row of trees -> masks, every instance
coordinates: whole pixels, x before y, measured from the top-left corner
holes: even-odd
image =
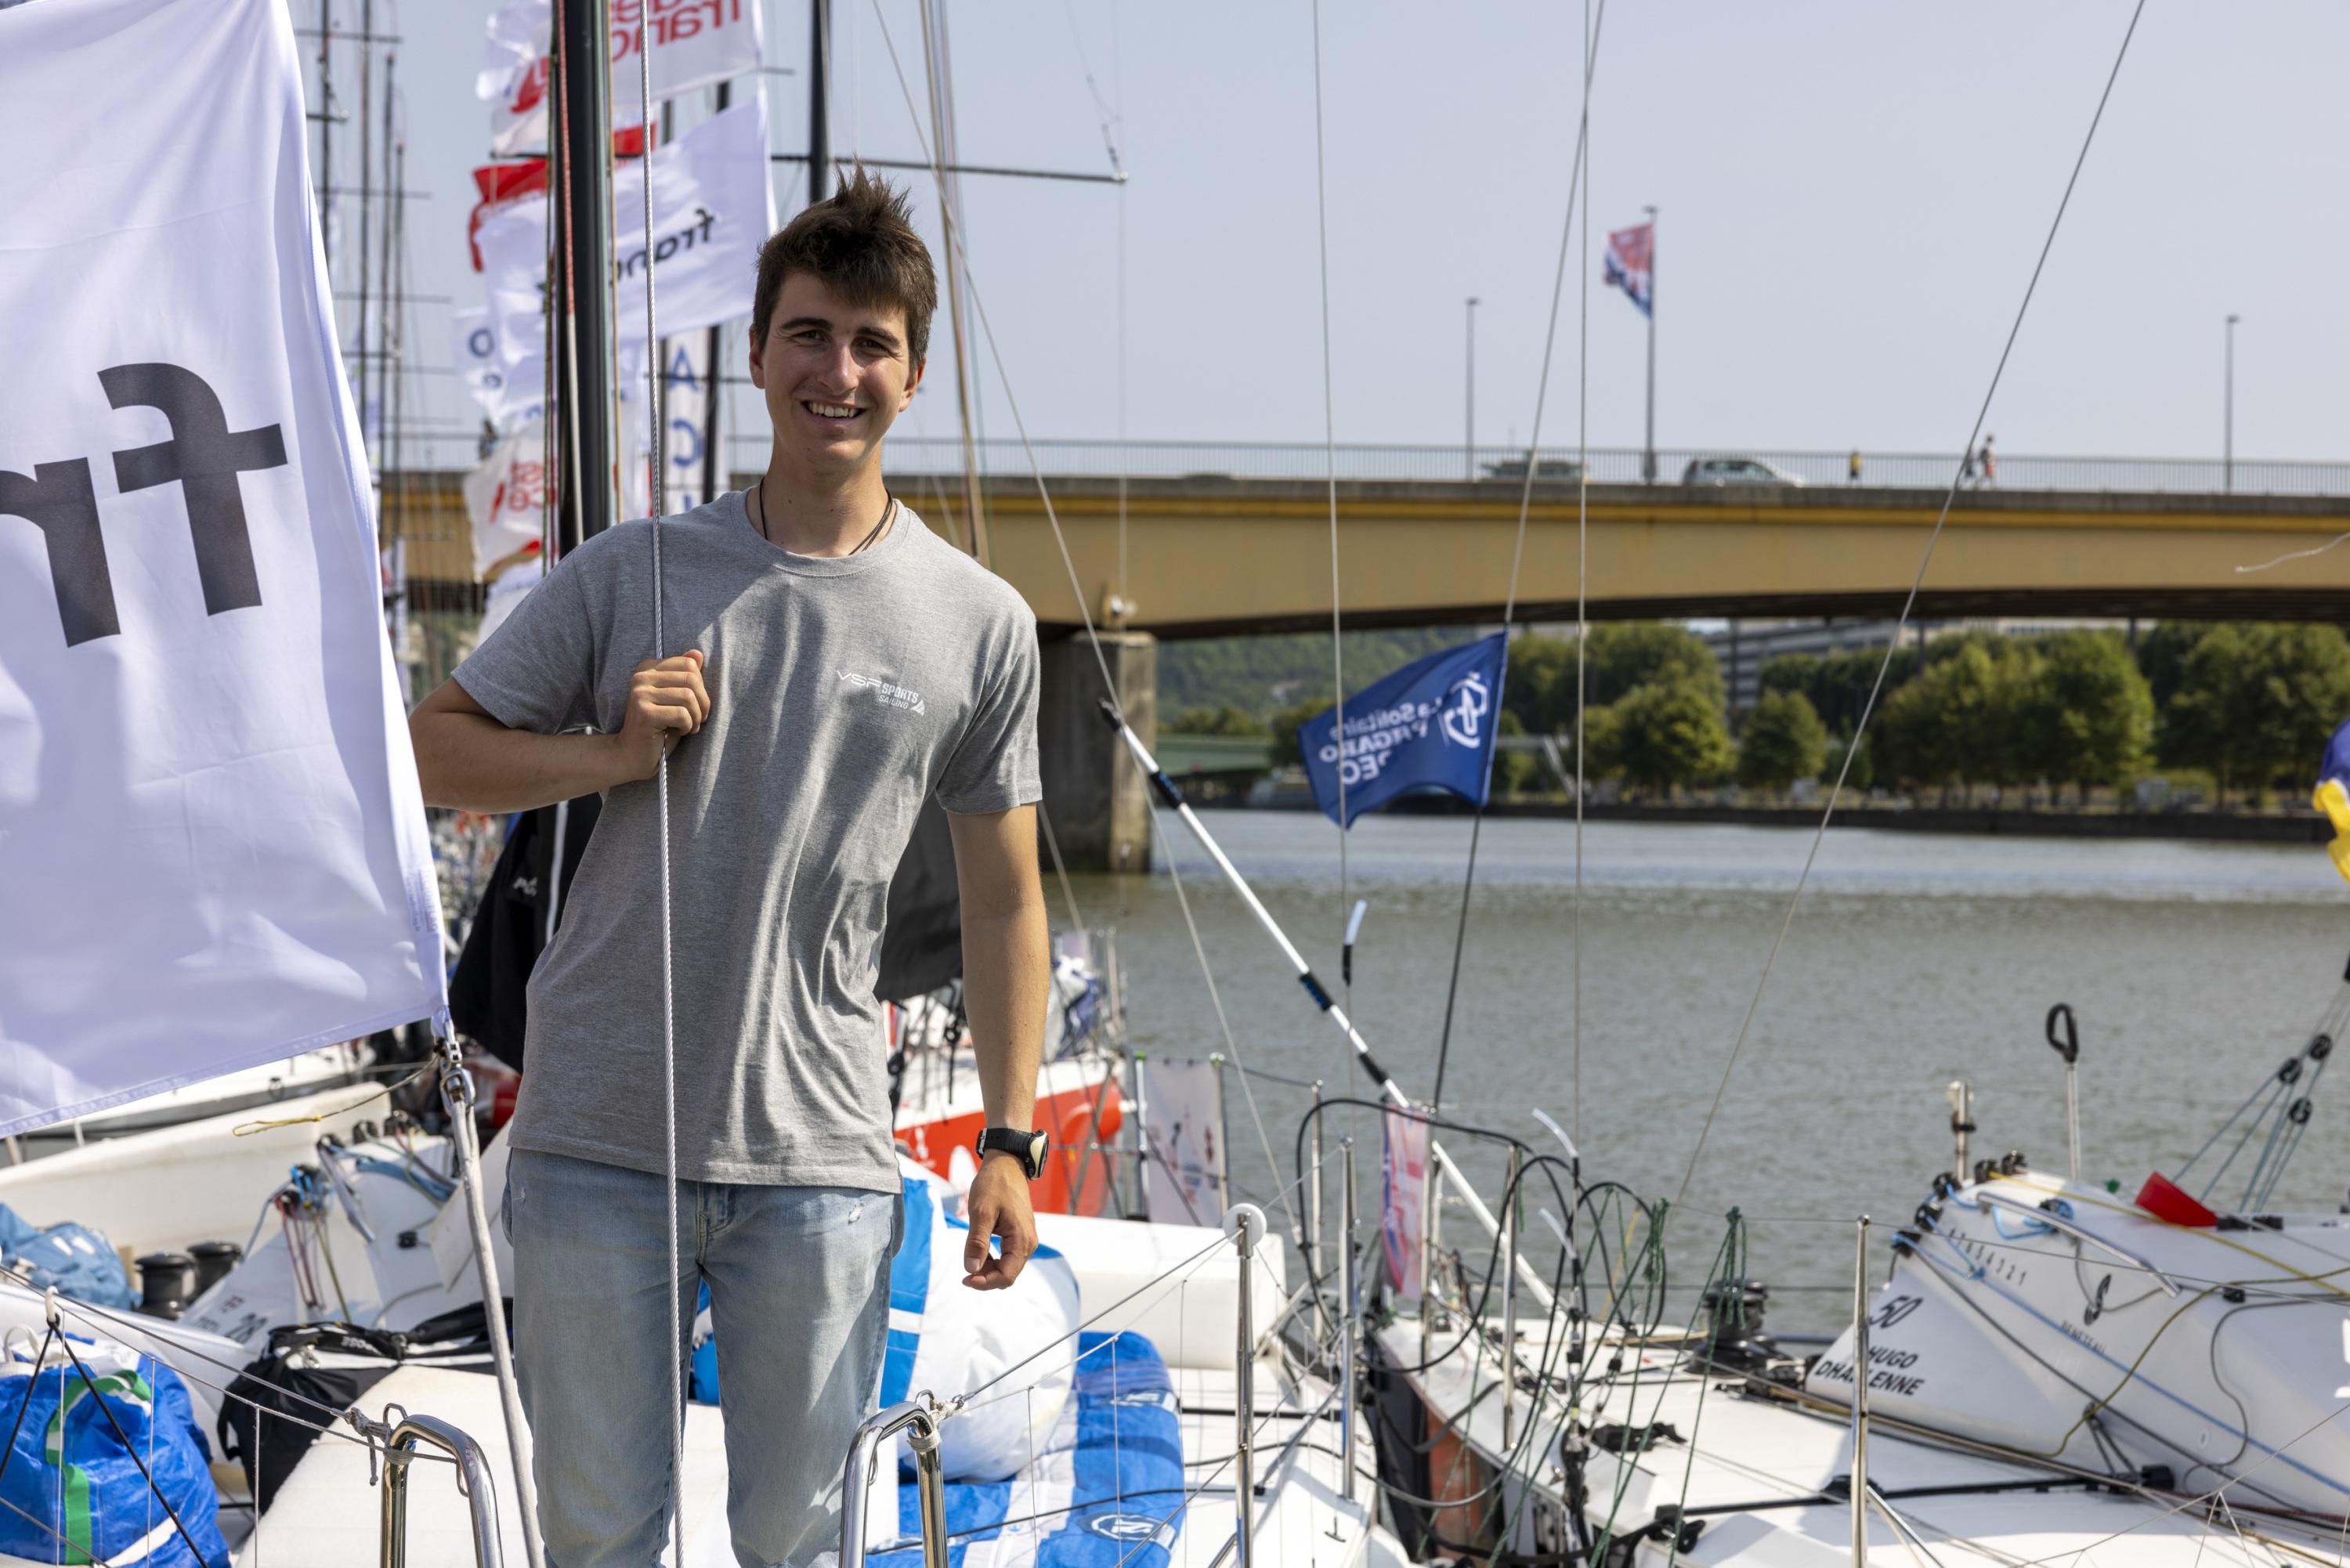
[[[1773,658],[1760,672],[1761,695],[1732,740],[1720,663],[1704,642],[1683,627],[1654,621],[1593,626],[1579,653],[1573,637],[1524,636],[1512,643],[1502,731],[1555,735],[1569,749],[1582,707],[1586,776],[1651,794],[1729,783],[1776,794],[1800,779],[1834,777],[1875,691],[1874,711],[1846,774],[1847,784],[1948,792],[1958,787],[2071,786],[2080,794],[2125,784],[2158,766],[2202,773],[2220,794],[2305,788],[2330,732],[2350,711],[2350,640],[2334,626],[2160,622],[2132,643],[2116,630],[2069,629],[2025,638],[1969,631],[1898,649]],[[1272,734],[1281,762],[1295,762],[1295,727],[1331,704],[1326,688],[1267,717],[1232,701],[1182,711],[1169,727],[1208,733]],[[1497,790],[1534,788],[1543,770],[1534,756],[1505,753],[1496,764]]]

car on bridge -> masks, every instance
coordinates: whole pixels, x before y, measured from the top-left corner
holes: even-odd
[[[1749,456],[1711,456],[1694,459],[1686,465],[1681,483],[1686,485],[1757,484],[1762,485],[1801,485],[1805,482],[1798,476],[1790,474],[1760,459]]]
[[[1582,477],[1582,463],[1573,459],[1542,458],[1534,464],[1534,477],[1539,481],[1575,482]],[[1528,472],[1528,460],[1523,455],[1486,462],[1482,466],[1487,477],[1499,480],[1524,480]]]

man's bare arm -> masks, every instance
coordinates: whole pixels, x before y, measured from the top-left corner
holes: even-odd
[[[1001,813],[950,816],[961,894],[965,1003],[988,1126],[1032,1129],[1051,965],[1048,926],[1037,867],[1035,808],[1027,805]],[[966,1247],[966,1283],[982,1290],[1012,1283],[1037,1244],[1025,1174],[1011,1156],[992,1153],[983,1162],[970,1192],[971,1239]],[[988,1258],[986,1237],[1001,1237],[1002,1258]]]
[[[546,734],[509,727],[497,721],[453,680],[445,681],[410,715],[411,736],[426,804],[488,814],[535,808],[651,776],[663,752],[681,735],[692,733],[706,721],[710,705],[697,651],[638,666],[620,732],[608,734]]]

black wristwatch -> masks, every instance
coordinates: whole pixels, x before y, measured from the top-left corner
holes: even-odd
[[[976,1140],[977,1154],[983,1162],[988,1154],[997,1152],[1012,1154],[1021,1160],[1028,1179],[1033,1181],[1042,1176],[1048,1140],[1045,1132],[1003,1127],[984,1128]]]

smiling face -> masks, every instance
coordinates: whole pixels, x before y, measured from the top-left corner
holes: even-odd
[[[783,281],[764,338],[750,344],[751,381],[763,391],[774,432],[775,459],[811,479],[840,480],[878,462],[881,441],[897,416],[909,405],[921,378],[921,366],[911,360],[905,309],[889,304],[853,304],[811,273],[795,272]]]

